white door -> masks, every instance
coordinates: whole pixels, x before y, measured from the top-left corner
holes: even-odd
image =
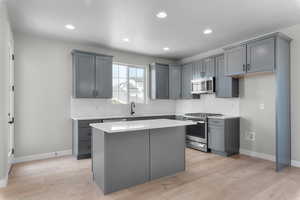
[[[9,130],[8,145],[8,154],[9,164],[11,164],[14,154],[14,54],[12,46],[9,43],[9,53],[8,57],[9,61],[9,86],[8,90],[9,94],[9,105],[8,122]]]

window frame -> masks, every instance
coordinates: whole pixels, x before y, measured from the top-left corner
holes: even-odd
[[[144,99],[142,103],[140,102],[133,102],[136,104],[146,104],[147,102],[147,97],[148,99],[147,92],[148,94],[147,84],[148,78],[147,80],[148,69],[146,65],[141,65],[131,64],[119,62],[113,62],[112,65],[113,63],[112,68],[114,64],[118,65],[122,65],[127,67],[126,74],[127,72],[127,103],[124,104],[130,104],[130,94],[129,73],[129,68],[140,68],[144,69],[144,74],[143,79],[144,85],[143,83],[144,89]],[[118,101],[117,103],[119,104],[123,104]],[[118,79],[120,78],[118,75]],[[114,79],[114,77],[111,78]]]

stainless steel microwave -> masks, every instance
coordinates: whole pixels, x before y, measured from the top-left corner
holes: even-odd
[[[192,86],[192,90],[191,93],[194,94],[199,94],[214,93],[215,91],[215,77],[205,77],[207,78],[202,78],[194,80],[191,81]]]

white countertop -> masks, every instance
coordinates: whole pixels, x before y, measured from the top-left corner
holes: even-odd
[[[197,124],[194,122],[189,120],[185,121],[178,120],[162,119],[156,119],[152,120],[147,120],[127,121],[118,122],[100,123],[90,124],[90,126],[94,128],[99,129],[107,133],[127,132],[128,131],[146,130],[151,129],[166,128],[183,126]]]
[[[143,114],[127,115],[107,115],[91,116],[72,116],[71,119],[76,120],[88,120],[101,119],[105,119],[122,118],[130,118],[147,117],[156,116],[160,116],[175,115],[174,113],[168,114],[168,113],[166,114]]]
[[[226,119],[239,118],[239,116],[233,116],[227,115],[223,115],[221,116],[211,116],[207,118],[212,119]]]

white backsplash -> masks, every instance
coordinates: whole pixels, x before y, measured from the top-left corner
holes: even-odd
[[[97,116],[105,116],[109,115],[114,116],[120,116],[129,115],[130,110],[130,106],[127,104],[115,104],[109,99],[75,99],[71,98],[71,117],[92,116],[90,117]],[[170,100],[157,100],[153,101],[149,101],[145,104],[136,104],[135,110],[136,114],[175,114],[176,106],[176,101]]]
[[[222,114],[238,116],[239,114],[239,98],[215,98],[215,95],[202,95],[201,99],[185,100],[159,100],[149,101],[145,104],[137,104],[135,110],[137,115],[138,114],[180,114],[196,112],[203,112],[218,113]],[[89,117],[100,116],[120,116],[129,115],[130,110],[130,106],[127,104],[115,104],[109,99],[75,99],[71,98],[71,117],[80,117],[85,116]]]
[[[192,113],[197,112],[217,113],[229,115],[238,116],[239,114],[239,98],[215,98],[215,94],[209,94],[211,95],[205,94],[207,95],[202,95],[200,99],[184,100],[180,100],[176,101],[176,114]]]

